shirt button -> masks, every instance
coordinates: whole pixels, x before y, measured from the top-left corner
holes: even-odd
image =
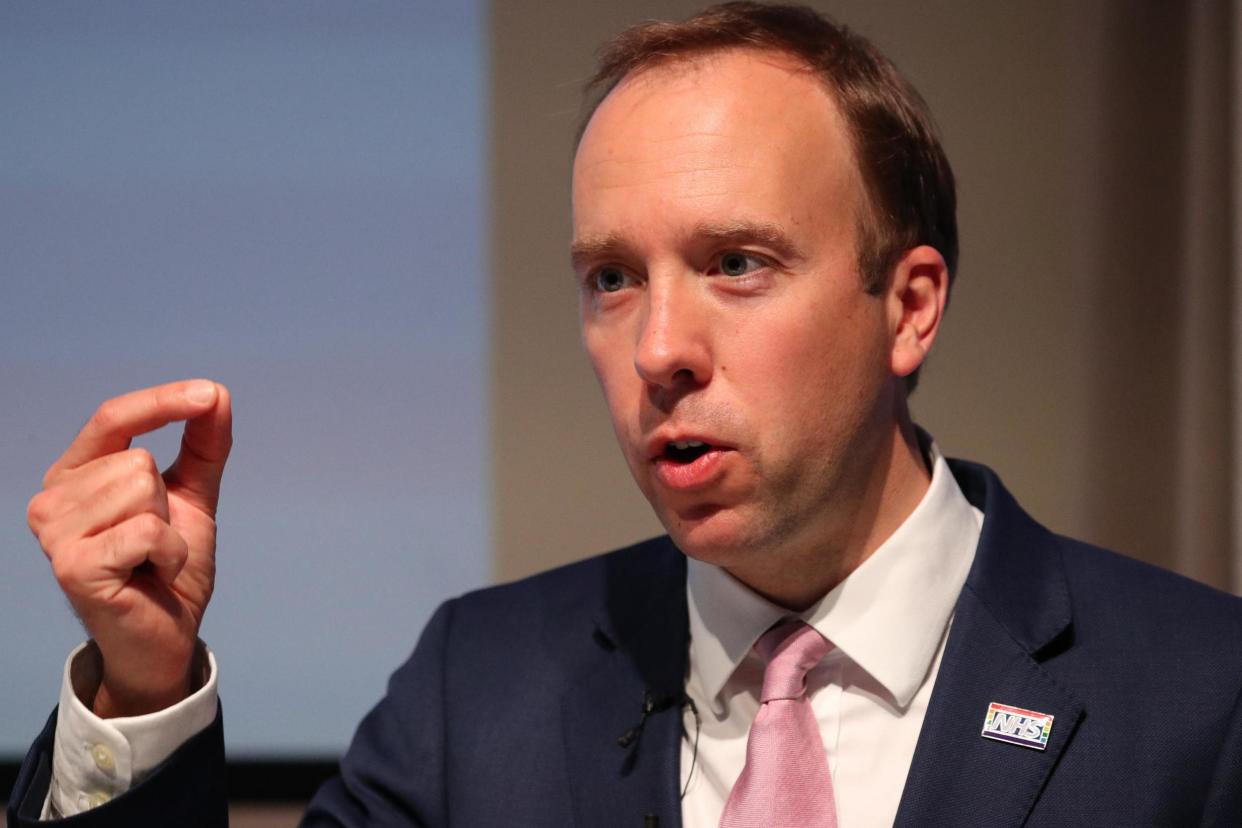
[[[90,747],[90,753],[97,767],[102,771],[109,772],[115,768],[115,759],[108,747],[102,744],[96,744]]]
[[[110,801],[111,797],[106,793],[97,791],[89,795],[88,799],[89,807],[93,808],[98,807]]]

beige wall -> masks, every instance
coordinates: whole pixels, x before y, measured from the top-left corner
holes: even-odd
[[[1161,276],[1174,271],[1178,198],[1179,116],[1183,24],[1175,4],[1125,3],[844,0],[813,3],[874,40],[915,81],[936,114],[959,181],[962,264],[948,320],[912,407],[948,453],[993,465],[1031,513],[1054,528],[1227,584],[1228,567],[1198,567],[1172,556],[1174,513],[1162,471],[1175,462],[1177,383],[1167,337],[1175,333],[1176,281]],[[656,533],[660,529],[630,479],[613,441],[602,402],[579,347],[574,296],[566,256],[569,235],[568,178],[580,83],[591,73],[593,47],[625,23],[690,13],[699,3],[504,2],[493,8],[495,492],[496,577],[509,579]]]

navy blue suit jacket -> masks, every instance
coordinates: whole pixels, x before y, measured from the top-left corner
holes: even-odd
[[[954,461],[953,471],[968,499],[986,513],[978,553],[956,608],[946,649],[895,821],[901,826],[1242,826],[1242,601],[1157,569],[1050,533],[1025,515],[989,469]],[[336,779],[319,791],[306,814],[309,825],[560,826],[643,828],[653,815],[661,828],[680,825],[679,756],[688,642],[684,558],[665,537],[447,603],[435,612],[410,659],[391,678],[387,695],[361,724]],[[81,826],[223,824],[223,744],[219,719],[141,784],[111,803],[72,820]],[[1041,751],[980,737],[986,711],[992,701],[1055,715],[1047,747]],[[54,717],[22,767],[8,824],[25,827],[46,793]]]

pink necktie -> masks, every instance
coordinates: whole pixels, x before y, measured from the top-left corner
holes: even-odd
[[[823,636],[801,621],[793,620],[769,629],[754,646],[767,663],[759,708],[749,732],[745,767],[728,797],[719,828],[837,828],[834,794],[825,749],[806,691],[806,675],[833,647]]]

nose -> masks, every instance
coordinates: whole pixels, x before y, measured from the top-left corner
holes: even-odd
[[[685,390],[704,385],[709,381],[712,371],[710,328],[707,311],[692,285],[670,280],[663,281],[652,278],[649,282],[644,313],[634,356],[635,369],[643,381],[654,388]]]

